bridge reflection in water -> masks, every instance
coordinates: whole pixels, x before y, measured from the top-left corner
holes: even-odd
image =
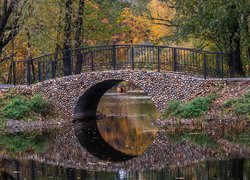
[[[95,180],[112,179],[116,180],[123,179],[129,179],[133,180],[140,179],[144,180],[149,179],[167,179],[171,180],[178,179],[192,179],[197,180],[220,179],[230,179],[241,180],[248,179],[250,176],[249,168],[250,168],[250,160],[240,159],[225,160],[215,161],[209,161],[185,167],[181,167],[171,168],[166,167],[162,169],[155,170],[129,171],[122,169],[114,171],[107,172],[103,171],[94,171],[83,169],[69,168],[50,165],[47,165],[43,163],[39,163],[32,160],[25,160],[21,161],[15,160],[11,161],[10,159],[3,159],[0,164],[0,169],[3,168],[8,169],[8,171],[0,171],[0,179],[6,180],[10,180],[14,179],[18,180],[27,179],[64,179],[75,180],[79,179],[83,180],[88,179],[97,179]]]
[[[144,153],[156,137],[157,133],[157,128],[152,125],[154,120],[156,119],[156,110],[153,103],[147,95],[143,93],[123,93],[125,94],[114,93],[114,89],[106,93],[99,103],[98,110],[102,115],[102,119],[98,119],[90,121],[84,121],[75,125],[75,133],[81,145],[92,154],[100,159],[115,161],[122,161],[130,159]]]
[[[211,161],[205,160],[215,158],[212,153],[203,154],[199,147],[185,141],[180,143],[172,143],[165,133],[159,133],[155,141],[151,144],[157,131],[154,127],[151,126],[151,122],[155,117],[153,105],[148,97],[143,94],[116,94],[108,92],[102,99],[97,110],[107,115],[105,119],[89,122],[84,126],[80,123],[76,124],[72,127],[49,131],[47,136],[41,135],[47,139],[34,140],[36,146],[43,146],[35,149],[33,141],[29,135],[27,142],[31,144],[25,149],[23,148],[16,153],[12,152],[16,142],[11,141],[1,144],[0,151],[0,179],[6,178],[13,179],[70,179],[74,180],[79,179],[181,179],[193,179],[197,180],[218,179],[242,179],[250,178],[250,161],[246,159],[241,159],[237,158],[218,161]],[[85,142],[82,140],[88,136],[90,137]],[[32,133],[33,138],[34,137],[37,132]],[[11,142],[14,144],[5,145]],[[6,135],[9,139],[11,135]],[[136,116],[139,113],[143,115]],[[114,162],[105,160],[113,160]]]

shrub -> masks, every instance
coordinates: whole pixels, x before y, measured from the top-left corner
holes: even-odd
[[[2,107],[0,110],[2,117],[2,118],[13,119],[19,119],[26,118],[32,115],[36,114],[45,115],[49,113],[50,111],[50,107],[49,103],[45,100],[39,95],[34,95],[30,100],[26,97],[22,96],[8,96],[8,94],[5,98],[5,102],[1,105]]]
[[[163,117],[166,118],[170,116],[173,116],[183,118],[189,118],[198,117],[207,112],[210,107],[211,107],[212,103],[216,98],[216,95],[211,95],[204,97],[200,97],[196,98],[191,101],[187,103],[183,103],[179,101],[175,100],[171,101],[165,111]]]
[[[225,101],[222,106],[223,108],[227,108],[230,107],[238,101],[235,99],[230,99],[226,101]]]
[[[29,106],[28,105],[27,100],[26,100],[22,97],[16,96],[18,97],[15,97],[2,108],[1,111],[4,117],[11,119],[20,119],[24,117],[30,110]]]
[[[174,101],[170,101],[170,102],[166,109],[164,113],[164,117],[168,117],[170,114],[170,116],[174,116],[178,114],[181,104],[181,102],[177,100],[172,100]]]
[[[250,117],[250,91],[243,96],[244,97],[239,98],[235,98],[227,100],[222,106],[225,110],[228,110],[233,112],[239,115],[245,115]]]
[[[38,95],[33,96],[29,103],[29,106],[34,112],[45,115],[46,114],[48,114],[50,110],[50,106],[48,102],[41,97],[41,96],[37,94]]]

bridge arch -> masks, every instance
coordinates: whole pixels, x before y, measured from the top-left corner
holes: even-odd
[[[159,115],[163,112],[166,106],[171,100],[175,99],[183,101],[187,101],[195,97],[204,95],[216,90],[215,86],[224,84],[224,81],[216,79],[207,80],[179,74],[169,73],[163,73],[147,71],[106,71],[86,72],[78,75],[74,75],[45,81],[31,86],[31,88],[53,103],[54,103],[58,110],[62,114],[70,120],[77,119],[82,119],[83,117],[92,118],[96,113],[96,109],[99,101],[104,93],[114,85],[122,81],[130,82],[142,90],[150,96],[155,105],[157,111]]]
[[[110,89],[117,84],[123,81],[124,80],[118,80],[113,79],[109,80],[106,80],[95,84],[85,91],[83,95],[81,96],[80,97],[75,107],[74,112],[74,120],[80,120],[84,119],[91,120],[95,119],[98,105],[100,100],[106,91]]]

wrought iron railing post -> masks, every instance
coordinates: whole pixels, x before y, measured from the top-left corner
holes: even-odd
[[[73,75],[73,55],[72,57],[73,54],[71,49],[70,48],[69,53],[70,66],[69,70],[70,74],[68,75]]]
[[[204,79],[207,79],[207,57],[205,53],[203,53],[203,64],[204,68],[203,69]]]
[[[27,85],[30,85],[31,83],[31,75],[30,64],[30,60],[29,60],[27,61],[26,62],[26,81]]]
[[[220,75],[221,74],[220,69],[219,59],[219,55],[220,54],[216,53],[216,71],[217,75]]]
[[[160,56],[161,50],[159,46],[157,48],[157,69],[159,73],[160,71],[160,64],[161,66],[160,62],[161,64],[160,60]]]
[[[134,61],[135,63],[135,55],[134,50],[134,46],[132,46],[131,53],[131,62],[132,64],[131,67],[133,71],[135,67]]]
[[[38,61],[38,81],[41,82],[42,81],[41,68],[41,63],[42,62]]]
[[[114,43],[112,46],[112,62],[113,70],[116,70],[116,63],[117,59],[116,54],[116,46]]]
[[[232,66],[233,70],[232,68],[233,72],[233,77],[236,77],[236,69],[235,65],[237,65],[235,63],[236,59],[236,55],[234,50],[232,53],[232,64],[233,68]]]
[[[221,67],[221,77],[223,80],[224,76],[224,55],[223,55]]]
[[[13,82],[14,87],[16,84],[16,62],[14,61],[10,62],[12,63],[12,70]]]
[[[177,71],[177,55],[176,48],[172,48],[173,52],[172,56],[173,60],[173,70],[174,72]]]
[[[55,78],[55,61],[53,59],[51,62],[51,75],[52,79]]]
[[[92,50],[90,55],[91,61],[91,71],[94,71],[94,57],[93,52]]]

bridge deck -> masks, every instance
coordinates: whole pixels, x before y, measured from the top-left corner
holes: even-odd
[[[0,84],[0,90],[3,89],[8,89],[14,87],[13,85],[7,84]]]

